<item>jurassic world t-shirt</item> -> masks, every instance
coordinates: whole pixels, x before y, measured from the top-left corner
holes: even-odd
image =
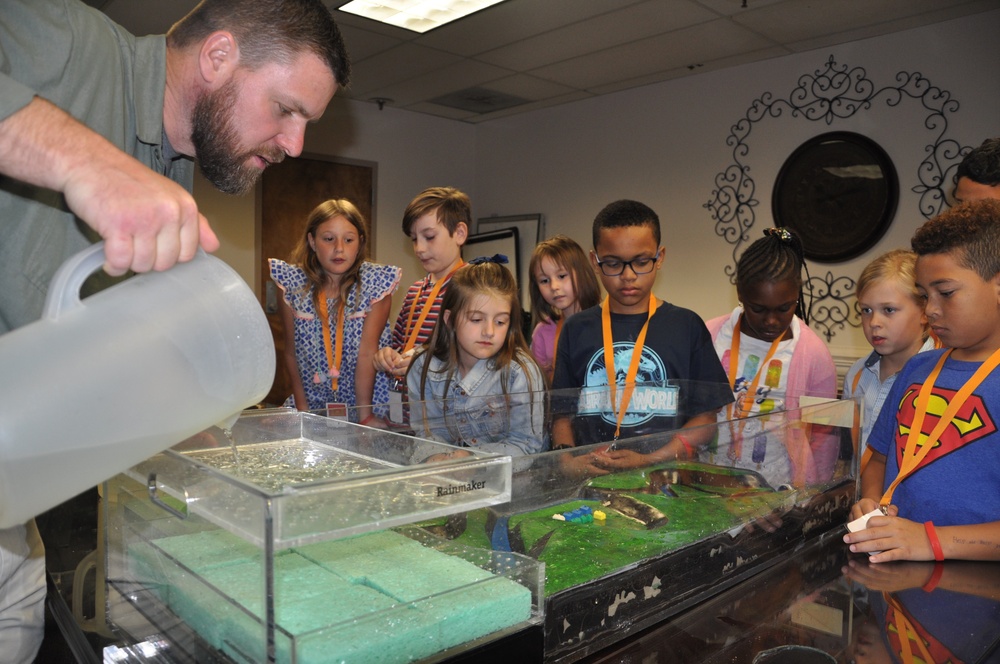
[[[639,362],[635,388],[622,420],[620,438],[633,437],[680,428],[692,416],[719,408],[732,401],[732,393],[704,322],[694,312],[663,302],[651,318]],[[553,402],[555,414],[568,411],[566,398],[575,399],[574,435],[577,446],[613,440],[617,423],[617,412],[611,401],[602,335],[601,308],[597,306],[578,313],[565,322],[559,341],[552,386],[557,395],[565,395],[568,388],[579,388],[579,392]],[[648,314],[619,314],[611,313],[615,382],[623,386],[631,362],[636,340]],[[623,390],[618,388],[615,394],[620,401]]]

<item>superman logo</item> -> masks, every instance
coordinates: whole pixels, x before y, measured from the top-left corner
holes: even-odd
[[[921,465],[926,465],[954,451],[963,445],[967,445],[995,432],[997,428],[981,397],[973,393],[959,409]],[[897,460],[901,462],[910,428],[916,414],[916,402],[921,385],[913,384],[907,388],[900,403],[896,439],[896,450]],[[919,446],[925,445],[928,437],[939,421],[957,391],[934,386],[929,397],[927,411],[921,428]]]

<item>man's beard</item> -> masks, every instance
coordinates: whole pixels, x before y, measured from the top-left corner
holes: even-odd
[[[271,163],[281,162],[286,155],[281,149],[262,145],[252,151],[242,151],[236,129],[233,124],[232,114],[237,102],[238,92],[236,82],[232,79],[217,90],[203,94],[196,103],[192,120],[192,140],[201,172],[215,187],[224,193],[238,195],[247,193],[254,187],[263,170],[252,166],[252,157],[259,155]]]

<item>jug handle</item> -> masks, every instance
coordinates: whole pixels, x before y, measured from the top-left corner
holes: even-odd
[[[55,320],[80,306],[81,302],[79,295],[81,287],[86,279],[104,264],[104,242],[98,242],[70,257],[56,272],[50,284],[43,312],[43,318]]]

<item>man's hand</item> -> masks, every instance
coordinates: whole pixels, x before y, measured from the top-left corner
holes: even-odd
[[[217,250],[219,243],[190,193],[176,183],[154,172],[48,101],[36,97],[30,104],[0,122],[0,172],[27,183],[62,192],[71,210],[105,239],[106,271],[114,276],[133,271],[165,270],[177,262],[191,260],[199,246],[208,251]]]

